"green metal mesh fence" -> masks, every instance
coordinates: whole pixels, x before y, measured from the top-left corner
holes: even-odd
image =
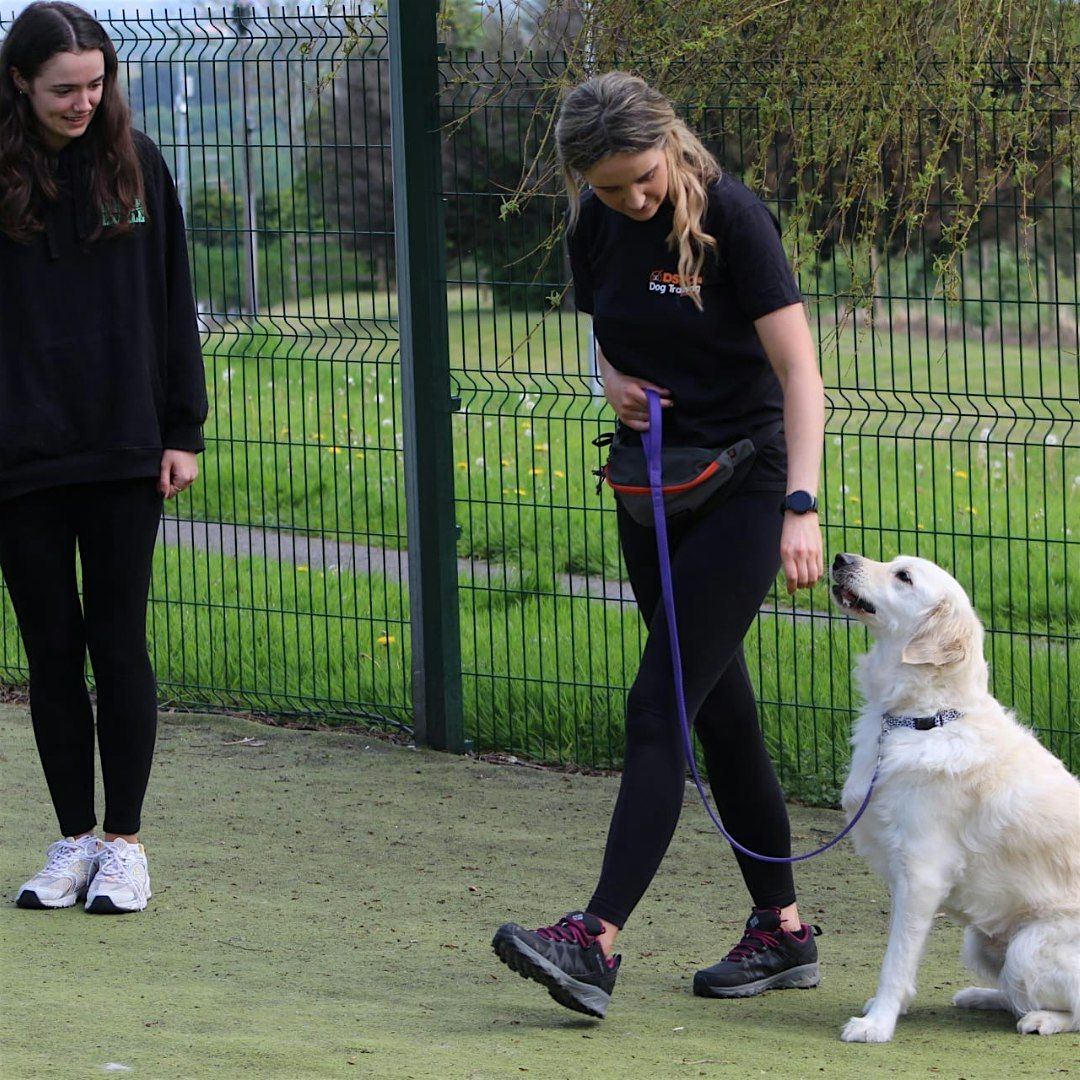
[[[409,615],[391,172],[388,41],[381,22],[331,14],[218,14],[113,18],[136,122],[159,142],[179,184],[189,223],[193,276],[202,314],[211,414],[201,482],[165,519],[153,586],[151,636],[162,697],[185,705],[352,716],[408,726],[411,716]],[[1040,185],[1029,229],[1005,196],[985,213],[949,303],[935,290],[930,233],[905,252],[832,250],[798,267],[817,335],[830,408],[821,502],[828,550],[921,554],[944,564],[968,587],[986,624],[995,691],[1075,770],[1080,728],[1080,409],[1075,171],[1069,165]],[[513,198],[550,111],[541,92],[561,61],[457,55],[442,58],[448,316],[453,380],[462,405],[453,422],[465,723],[473,748],[604,768],[620,762],[623,700],[641,648],[642,629],[621,569],[610,499],[594,494],[595,435],[612,425],[593,373],[589,327],[562,295],[569,275],[553,235],[564,206],[554,184],[526,203]],[[791,794],[830,797],[843,773],[852,710],[851,664],[866,638],[830,608],[824,587],[790,601],[781,588],[768,600],[746,646],[770,746]],[[754,111],[717,101],[695,118],[728,169],[739,174],[757,140]],[[0,680],[19,682],[27,675],[6,596],[0,591]],[[785,223],[794,188],[779,147],[769,173],[772,206]],[[853,279],[878,271],[873,313],[846,314]],[[1054,122],[1072,127],[1079,115],[1058,105]]]
[[[340,713],[404,724],[409,719],[408,606],[401,587],[404,532],[396,316],[393,280],[385,35],[368,36],[352,18],[320,14],[236,16],[220,12],[177,16],[159,13],[113,18],[106,24],[117,45],[136,122],[159,143],[177,181],[188,220],[192,274],[201,315],[211,411],[201,478],[189,496],[167,507],[151,592],[151,636],[161,695],[170,702],[281,712]],[[17,681],[26,675],[5,598],[0,676]]]
[[[1075,175],[1070,165],[1044,170],[1023,226],[1019,196],[1006,190],[987,210],[959,267],[956,296],[945,302],[933,268],[941,225],[956,197],[942,185],[930,197],[923,232],[907,250],[830,247],[808,259],[806,237],[787,233],[818,341],[829,406],[821,503],[828,552],[859,551],[880,559],[907,552],[938,560],[965,583],[986,623],[994,689],[1074,769],[1077,763],[1078,639],[1080,612],[1080,413]],[[588,327],[560,297],[568,276],[558,249],[545,262],[547,243],[565,208],[556,183],[535,183],[531,202],[519,198],[520,181],[551,121],[551,97],[541,92],[563,69],[558,58],[459,56],[445,64],[452,355],[464,405],[457,429],[462,552],[478,560],[462,581],[467,703],[478,746],[603,765],[619,758],[623,691],[633,676],[643,634],[619,565],[611,499],[594,495],[591,472],[598,462],[591,438],[612,424],[593,377]],[[767,736],[789,791],[814,796],[830,792],[842,778],[853,708],[851,660],[868,645],[865,633],[831,608],[824,585],[793,600],[777,588],[746,643]],[[760,121],[746,88],[696,111],[692,120],[729,170],[740,176],[759,148]],[[791,165],[778,143],[764,162],[770,204],[784,225],[797,193]],[[1054,85],[1043,102],[1061,138],[1078,119]],[[990,167],[1004,148],[991,140],[976,150],[976,170]],[[858,308],[853,297],[874,272],[877,284],[868,303]],[[768,74],[735,68],[733,78],[751,85]]]

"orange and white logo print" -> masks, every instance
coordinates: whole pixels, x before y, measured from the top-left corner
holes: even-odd
[[[699,292],[704,280],[703,276],[697,275],[684,284],[682,276],[676,272],[655,269],[650,272],[648,285],[649,291],[663,295],[670,295],[681,296],[689,292]]]

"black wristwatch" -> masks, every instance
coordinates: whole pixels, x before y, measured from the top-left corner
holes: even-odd
[[[790,511],[796,514],[801,515],[811,512],[816,512],[818,508],[816,497],[804,490],[796,490],[786,495],[781,505],[781,512]]]

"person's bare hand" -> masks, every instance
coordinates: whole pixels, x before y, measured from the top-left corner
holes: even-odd
[[[672,403],[669,390],[638,378],[622,374],[608,364],[605,372],[604,385],[605,397],[621,422],[633,430],[641,432],[647,431],[649,427],[649,413],[646,388],[654,390],[661,396],[661,407],[670,407]]]
[[[170,499],[193,484],[198,474],[197,456],[191,452],[167,448],[163,453],[159,470],[158,489],[165,499]]]
[[[781,559],[788,592],[792,594],[799,588],[811,588],[823,575],[823,547],[821,531],[817,513],[811,512],[801,515],[788,511],[784,515],[781,542]]]

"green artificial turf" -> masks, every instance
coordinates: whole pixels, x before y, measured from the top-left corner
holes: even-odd
[[[498,923],[511,918],[535,926],[587,901],[598,868],[617,779],[478,762],[395,746],[360,733],[291,731],[227,717],[165,715],[143,825],[155,894],[146,913],[124,917],[18,910],[11,899],[20,882],[37,870],[55,828],[24,707],[0,705],[0,783],[7,798],[0,828],[3,899],[0,903],[0,1073],[5,1079],[94,1077],[119,1064],[134,1078],[329,1077],[462,1080],[743,1077],[808,1078],[935,1077],[971,1080],[1077,1075],[1078,1037],[1020,1037],[1005,1015],[955,1011],[948,999],[969,981],[958,960],[960,931],[941,920],[932,933],[917,1000],[889,1046],[845,1045],[839,1028],[872,993],[885,941],[887,900],[848,844],[796,871],[804,917],[821,925],[822,985],[813,991],[776,992],[747,1001],[699,1001],[689,992],[695,967],[713,962],[738,938],[748,903],[734,865],[690,796],[667,861],[620,940],[625,960],[608,1018],[600,1024],[566,1011],[496,961],[488,942]],[[803,851],[840,827],[837,812],[792,807],[795,845]]]

